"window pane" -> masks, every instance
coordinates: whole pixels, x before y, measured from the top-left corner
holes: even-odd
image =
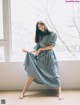
[[[63,0],[55,0],[57,1],[49,0],[29,0],[11,0],[11,8],[12,26],[12,51],[13,59],[16,60],[22,60],[24,59],[24,55],[21,50],[23,49],[21,48],[26,48],[27,50],[31,50],[33,47],[35,43],[34,44],[35,30],[35,26],[37,21],[39,20],[43,20],[51,31],[55,31],[59,37],[58,38],[57,43],[57,47],[54,49],[56,53],[58,59],[61,60],[65,60],[80,59],[80,17],[80,5],[79,3],[75,3],[73,7],[73,3],[68,3]],[[75,16],[75,20],[74,18]]]
[[[0,62],[4,61],[4,47],[0,47]]]
[[[3,39],[3,21],[2,8],[2,0],[0,0],[0,39]]]
[[[29,4],[27,4],[26,0],[11,0],[11,9],[12,25],[12,60],[19,61],[25,60],[24,59],[25,54],[22,52],[22,48],[24,48],[28,50],[33,50],[33,46],[35,45],[34,41],[34,37],[35,23],[35,19],[34,21],[35,15],[36,15],[34,10],[33,9]],[[32,15],[30,14],[33,10],[33,14]],[[31,16],[33,15],[34,17]]]

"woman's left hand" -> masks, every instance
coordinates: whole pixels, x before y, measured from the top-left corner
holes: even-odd
[[[41,48],[39,48],[36,52],[36,56],[38,56],[41,51]]]

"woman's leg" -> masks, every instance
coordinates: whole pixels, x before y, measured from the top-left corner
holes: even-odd
[[[34,78],[31,76],[27,79],[27,80],[25,84],[21,94],[19,98],[20,99],[22,99],[24,96],[25,91],[28,89],[32,82]]]
[[[61,91],[61,87],[59,87],[58,92],[58,96],[59,100],[62,100],[63,99]]]

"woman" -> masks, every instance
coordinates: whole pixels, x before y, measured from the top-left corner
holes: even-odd
[[[21,50],[24,52],[26,52],[26,57],[24,63],[25,69],[27,73],[29,78],[27,80],[21,94],[19,98],[22,99],[24,96],[25,91],[28,89],[32,82],[33,81],[39,84],[44,84],[48,86],[53,88],[54,89],[58,89],[58,97],[59,99],[63,99],[62,95],[61,94],[61,86],[60,77],[58,69],[58,65],[56,56],[53,50],[53,47],[55,47],[57,36],[54,32],[49,31],[45,24],[43,23],[45,22],[39,21],[38,21],[36,25],[36,33],[35,38],[36,46],[34,46],[34,49],[36,49],[30,52],[25,49]]]

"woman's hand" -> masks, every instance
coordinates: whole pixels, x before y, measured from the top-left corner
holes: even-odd
[[[34,51],[29,51],[33,53],[34,53],[38,50],[32,50]]]
[[[38,56],[41,51],[41,48],[39,48],[36,52],[36,56]]]
[[[27,52],[27,50],[23,48],[22,47],[22,52]]]

